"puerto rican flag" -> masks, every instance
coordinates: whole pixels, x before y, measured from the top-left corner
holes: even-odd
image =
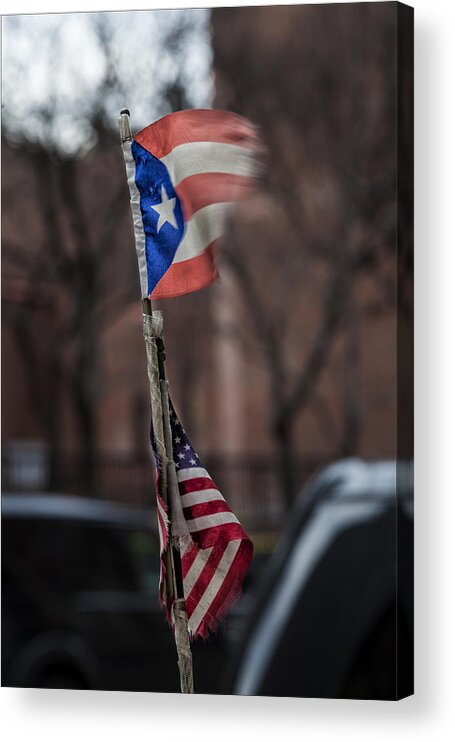
[[[245,197],[258,170],[258,138],[254,126],[247,120],[235,114],[218,110],[184,110],[166,116],[142,130],[123,145],[131,200],[142,297],[155,299],[179,296],[205,287],[217,278],[216,256],[218,246],[226,227],[226,221],[234,203]]]

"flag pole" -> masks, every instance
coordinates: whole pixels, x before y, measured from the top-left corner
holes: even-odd
[[[153,311],[150,299],[146,298],[142,300],[143,322],[143,331],[147,356],[147,369],[151,402],[153,431],[160,470],[159,485],[160,494],[167,508],[169,522],[168,527],[169,540],[165,551],[166,579],[166,601],[172,601],[174,632],[180,675],[181,693],[194,693],[192,658],[183,586],[180,547],[189,536],[181,508],[173,451],[169,406],[168,384],[165,371],[165,350],[163,336],[163,319],[161,311]],[[119,124],[122,147],[132,140],[128,109],[123,109],[120,115]]]

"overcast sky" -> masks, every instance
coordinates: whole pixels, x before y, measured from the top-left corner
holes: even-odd
[[[125,106],[131,110],[133,128],[138,130],[168,111],[163,105],[163,87],[172,83],[179,74],[190,103],[193,107],[210,107],[213,90],[211,69],[212,59],[209,25],[210,15],[207,9],[192,10],[54,14],[3,17],[2,111],[5,128],[11,136],[50,139],[69,152],[92,143],[93,133],[88,125],[89,113],[100,100],[100,91],[108,71],[107,56],[100,41],[100,31],[107,36],[108,55],[119,79],[109,94],[103,93],[102,108],[115,127],[120,109]],[[174,49],[169,42],[170,35],[183,25],[185,29]]]

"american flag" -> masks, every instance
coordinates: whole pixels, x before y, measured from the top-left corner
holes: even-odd
[[[183,584],[190,635],[206,637],[210,631],[215,630],[233,602],[240,594],[243,579],[252,556],[253,546],[251,541],[199,459],[170,402],[170,416],[174,459],[183,514],[191,537],[181,558]],[[160,471],[153,434],[152,441],[157,471],[157,509],[161,548],[160,599],[166,608],[168,620],[172,625],[172,605],[166,596],[165,565],[164,554],[169,541],[169,526],[166,507],[159,494],[159,483]]]

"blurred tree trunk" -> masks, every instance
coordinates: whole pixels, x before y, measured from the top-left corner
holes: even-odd
[[[49,406],[48,419],[49,464],[49,490],[54,491],[59,490],[61,486],[61,469],[60,465],[61,457],[61,417],[60,413],[61,397],[61,363],[59,355],[59,345],[58,340],[55,336],[51,338],[49,352],[49,369],[50,377],[53,381],[53,398],[52,402]]]
[[[74,343],[74,366],[71,372],[71,384],[75,412],[80,434],[81,472],[83,486],[88,495],[96,495],[97,432],[98,350],[99,341],[96,314],[99,286],[98,273],[101,256],[99,245],[92,244],[91,234],[81,198],[78,162],[69,159],[60,169],[60,177],[62,199],[76,248],[74,266],[77,289],[74,296],[73,325]]]
[[[96,330],[93,323],[94,298],[91,287],[87,286],[87,290],[85,295],[84,308],[80,307],[79,320],[80,340],[78,344],[76,362],[72,381],[74,408],[79,429],[81,458],[81,479],[83,487],[87,495],[97,495],[97,486],[96,465],[98,458],[97,450],[98,446],[97,435],[97,386],[98,364],[98,340]]]
[[[284,424],[281,420],[275,427],[275,436],[276,446],[279,457],[279,463],[278,468],[282,498],[288,510],[290,510],[294,501],[298,484],[296,480],[294,446],[292,426],[293,428],[293,420],[287,419]]]

